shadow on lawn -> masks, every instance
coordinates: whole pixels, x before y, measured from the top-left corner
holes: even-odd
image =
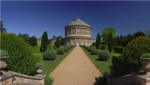
[[[94,59],[97,61],[102,61],[99,59]]]

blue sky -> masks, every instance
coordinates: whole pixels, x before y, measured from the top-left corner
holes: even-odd
[[[42,34],[42,32],[47,31],[50,39],[53,35],[59,36],[58,35],[64,36],[64,27],[73,20],[77,18],[81,18],[82,19],[87,23],[92,26],[92,37],[95,38],[98,32],[102,33],[102,30],[106,27],[112,27],[116,28],[116,34],[119,35],[125,35],[129,33],[134,33],[138,31],[143,31],[143,32],[150,28],[150,1],[2,1],[1,4],[1,19],[3,22],[4,26],[7,30],[9,32],[18,34],[19,33],[26,33],[30,35],[31,36],[36,35],[34,36],[40,37]]]

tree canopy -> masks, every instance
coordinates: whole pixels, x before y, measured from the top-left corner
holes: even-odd
[[[5,29],[2,21],[0,21],[0,32],[7,32],[6,27]]]

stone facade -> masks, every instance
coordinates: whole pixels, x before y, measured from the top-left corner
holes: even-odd
[[[91,34],[91,28],[92,30],[91,26],[84,22],[84,21],[80,19],[76,19],[70,23],[66,26],[65,27],[65,43],[68,45],[75,45],[73,46],[80,45],[84,45],[88,46],[92,45],[93,41],[94,42],[96,41],[92,39]]]
[[[4,72],[3,70],[3,74],[4,75],[0,76],[0,85],[44,85],[44,79],[45,75],[34,76],[30,76],[18,73],[12,71]]]
[[[144,75],[146,74],[142,72],[140,73],[129,74],[124,76],[113,78],[108,78],[108,85],[150,85],[150,77],[146,75]]]
[[[37,45],[39,45],[40,47],[42,38],[41,37],[37,39]]]

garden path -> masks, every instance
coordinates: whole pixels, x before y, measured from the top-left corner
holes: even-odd
[[[95,81],[95,78],[100,76],[102,74],[99,71],[89,59],[86,54],[85,54],[81,48],[82,47],[75,47],[71,53],[62,61],[54,71],[50,74],[51,78],[53,78],[54,79],[53,84],[54,85],[93,85]]]

